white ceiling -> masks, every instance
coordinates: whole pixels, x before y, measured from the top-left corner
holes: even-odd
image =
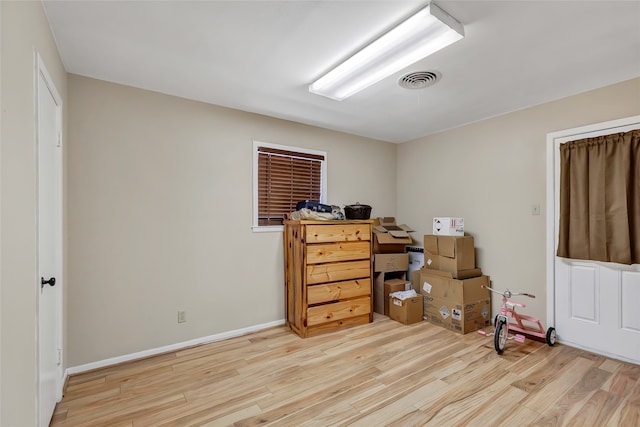
[[[43,1],[63,62],[68,72],[214,104],[397,143],[640,76],[640,1],[438,1],[434,2],[464,25],[466,38],[343,101],[334,101],[308,92],[308,84],[428,2],[424,1],[377,0],[273,1]],[[443,77],[436,85],[420,90],[400,89],[396,80],[407,71],[438,71]]]

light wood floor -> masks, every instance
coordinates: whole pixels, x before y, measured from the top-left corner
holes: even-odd
[[[528,426],[640,426],[640,366],[621,362],[558,344],[553,347],[529,340],[522,344],[509,341],[502,357],[495,353],[492,339],[473,333],[462,336],[424,322],[407,327],[377,314],[374,323],[312,338],[301,339],[283,326],[220,342],[187,349],[70,377],[63,400],[57,405],[52,426],[246,426],[263,425],[286,426],[459,426]]]

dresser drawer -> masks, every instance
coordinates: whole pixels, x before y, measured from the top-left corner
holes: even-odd
[[[366,324],[371,322],[370,318],[370,314],[365,314],[357,316],[341,319],[310,326],[305,328],[307,338],[318,335],[336,331],[346,328]]]
[[[307,299],[308,305],[312,305],[325,302],[352,298],[362,296],[367,296],[371,295],[371,282],[370,278],[365,278],[363,279],[353,280],[334,283],[315,285],[307,287]]]
[[[369,241],[371,237],[370,226],[369,224],[343,224],[339,225],[306,225],[306,243],[325,243],[351,241]]]
[[[344,301],[312,307],[309,307],[307,311],[307,326],[312,326],[327,322],[354,317],[360,315],[371,313],[371,301],[370,297],[364,297],[351,300]]]
[[[306,268],[306,277],[308,285],[331,282],[343,281],[351,279],[367,278],[371,276],[371,261],[369,259],[365,260],[315,265],[308,265]]]
[[[334,243],[307,245],[307,264],[314,264],[365,259],[370,259],[371,255],[370,242],[365,241],[355,242]]]

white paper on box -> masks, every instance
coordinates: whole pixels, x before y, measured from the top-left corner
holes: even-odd
[[[455,217],[433,217],[433,235],[460,236],[464,236],[464,219]]]
[[[429,294],[430,294],[432,287],[428,282],[424,282],[423,285],[423,290]]]
[[[408,282],[405,285],[405,290],[403,291],[397,291],[389,294],[389,296],[393,297],[394,301],[399,300],[403,300],[415,297],[418,295],[414,289],[411,289],[411,284],[412,283]]]
[[[456,320],[460,320],[462,319],[462,315],[461,310],[457,309],[453,308],[455,309],[452,309],[452,319]]]
[[[442,306],[439,311],[439,312],[444,320],[445,319],[449,317],[449,312],[446,306]]]
[[[393,301],[394,305],[398,306],[402,306],[402,301],[398,299],[395,299],[394,297]]]

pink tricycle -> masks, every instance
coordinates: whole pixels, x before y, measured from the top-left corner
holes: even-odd
[[[556,333],[555,328],[551,327],[545,332],[540,320],[534,317],[520,314],[516,312],[515,307],[525,308],[525,304],[516,302],[509,299],[513,296],[526,296],[535,299],[535,295],[527,293],[514,293],[508,290],[500,292],[483,285],[482,287],[502,296],[502,301],[501,312],[495,318],[495,333],[487,333],[482,330],[478,330],[478,333],[484,336],[494,336],[494,346],[497,353],[501,354],[504,350],[508,339],[513,339],[517,342],[522,343],[525,339],[525,335],[544,339],[549,346],[553,346],[556,341]],[[519,332],[512,336],[508,335],[510,331]],[[522,321],[532,324],[527,325]]]

